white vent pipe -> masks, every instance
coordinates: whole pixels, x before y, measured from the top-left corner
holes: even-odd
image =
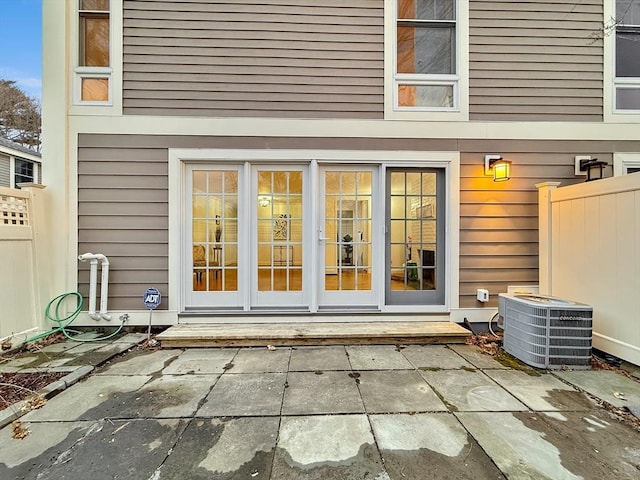
[[[78,259],[83,262],[90,261],[90,279],[89,302],[89,314],[92,319],[97,320],[103,319],[106,320],[111,320],[111,316],[107,314],[108,286],[109,266],[109,262],[106,256],[102,254],[85,253],[78,256]],[[97,289],[97,273],[98,261],[101,261],[102,272],[101,277],[101,295],[100,312],[96,313]]]

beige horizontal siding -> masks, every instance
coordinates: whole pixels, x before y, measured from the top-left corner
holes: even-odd
[[[503,0],[469,2],[470,14],[469,66],[470,86],[470,120],[490,121],[603,121],[603,48],[598,33],[602,26],[603,0],[584,0],[580,2],[566,2],[559,0],[543,0],[516,2]]]
[[[538,283],[538,194],[534,184],[545,181],[561,181],[564,185],[584,180],[574,176],[574,155],[590,154],[611,163],[613,152],[640,152],[640,141],[562,141],[418,139],[220,137],[206,136],[133,135],[81,134],[78,139],[79,231],[79,252],[103,253],[110,258],[113,275],[110,280],[110,310],[142,309],[140,297],[148,285],[154,285],[165,294],[168,280],[168,148],[326,149],[379,150],[460,151],[460,307],[480,307],[476,300],[476,288],[489,288],[492,298],[488,306],[496,306],[496,294],[506,291],[508,285]],[[495,183],[483,173],[484,155],[488,153],[499,153],[513,162],[510,182]],[[88,265],[80,263],[79,289],[85,296],[88,291]]]
[[[358,0],[347,2],[328,0],[313,2],[294,0],[268,0],[245,2],[226,0],[219,2],[143,1],[124,0],[124,19],[123,109],[125,114],[139,115],[226,116],[313,118],[383,118],[383,0]]]
[[[574,156],[585,150],[604,160],[611,161],[613,144],[609,142],[574,142],[570,141],[554,142],[530,141],[460,141],[461,156],[460,201],[460,272],[459,299],[461,308],[479,307],[476,297],[476,288],[489,288],[491,301],[484,306],[497,307],[497,293],[506,292],[508,285],[538,284],[538,194],[535,184],[547,181],[560,181],[564,185],[583,181],[583,177],[574,176]],[[507,182],[496,183],[484,175],[484,154],[497,152],[512,162],[512,178]]]
[[[164,293],[168,291],[168,199],[167,148],[97,148],[90,145],[79,147],[78,182],[78,251],[106,254],[110,262],[109,308],[114,310],[144,309],[141,297],[147,287],[154,286]],[[88,293],[88,263],[79,263],[78,289],[85,297]],[[163,301],[163,309],[169,304]]]

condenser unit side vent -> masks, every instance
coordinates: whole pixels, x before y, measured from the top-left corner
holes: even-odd
[[[592,341],[592,306],[552,297],[536,295],[517,295],[499,294],[499,315],[504,331],[503,344],[505,351],[531,366],[540,368],[557,369],[568,367],[578,369],[590,368]]]

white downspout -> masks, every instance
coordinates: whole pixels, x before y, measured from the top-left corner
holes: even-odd
[[[89,298],[89,314],[92,319],[97,320],[103,319],[106,320],[111,320],[111,316],[107,312],[108,290],[109,262],[106,256],[102,254],[85,253],[78,256],[79,261],[90,261],[90,275]],[[96,313],[97,287],[97,267],[99,259],[101,262],[102,269],[101,280],[101,295],[100,312]]]

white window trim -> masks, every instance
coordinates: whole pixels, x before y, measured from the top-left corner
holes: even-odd
[[[469,0],[456,0],[456,75],[433,75],[428,77],[408,74],[396,75],[396,37],[397,33],[396,0],[385,0],[384,21],[384,119],[396,120],[455,121],[468,121],[469,115]],[[397,104],[397,90],[396,86],[398,82],[420,85],[454,85],[454,103],[457,108],[453,109],[436,109],[429,107],[418,107],[410,109],[398,109]]]
[[[109,41],[110,49],[110,67],[95,67],[79,66],[79,0],[74,0],[74,7],[69,10],[69,23],[71,32],[70,51],[71,78],[72,78],[71,92],[72,105],[70,109],[70,114],[122,115],[122,74],[123,52],[123,0],[110,0],[110,37]],[[109,100],[104,102],[100,101],[81,101],[82,78],[109,78]]]
[[[636,153],[614,153],[613,158],[613,175],[616,176],[626,175],[629,168],[640,168],[640,152]]]
[[[619,78],[615,77],[616,49],[616,33],[615,29],[609,33],[605,33],[603,40],[603,45],[605,58],[604,65],[604,121],[614,123],[635,123],[640,122],[640,110],[620,110],[616,108],[616,92],[618,87],[635,87],[640,88],[640,78],[623,77]],[[605,23],[609,22],[616,18],[616,1],[605,1],[603,10]]]

